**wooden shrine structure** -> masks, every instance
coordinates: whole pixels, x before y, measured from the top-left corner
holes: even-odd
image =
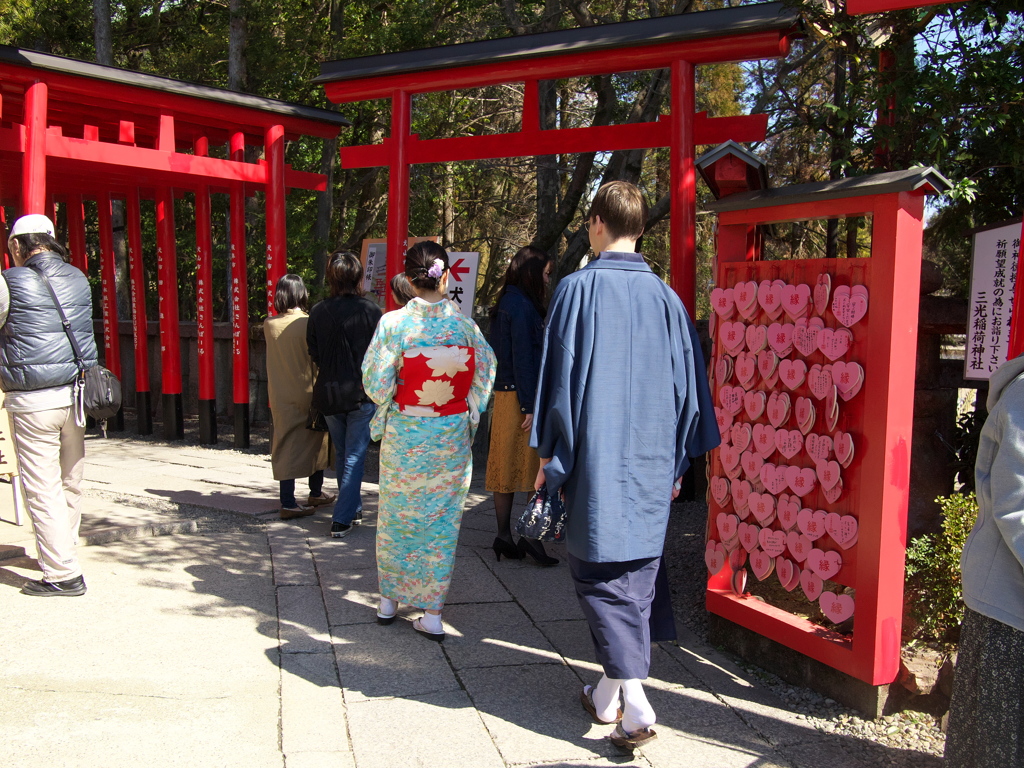
[[[97,201],[105,362],[118,377],[122,368],[119,347],[111,200],[124,199],[134,335],[134,359],[140,434],[152,431],[140,199],[153,199],[156,212],[162,410],[165,439],[184,436],[174,197],[187,193],[195,196],[197,252],[196,286],[198,341],[200,442],[216,442],[215,368],[213,354],[211,192],[230,195],[232,353],[236,447],[249,445],[248,281],[246,269],[245,197],[262,190],[266,203],[266,283],[268,310],[272,312],[272,291],[279,277],[287,272],[285,198],[289,189],[325,190],[326,180],[323,175],[292,170],[285,162],[285,141],[307,136],[334,138],[349,122],[338,113],[0,45],[0,206],[10,206],[17,214],[44,213],[54,219],[56,205],[65,206],[69,246],[74,264],[88,273],[85,244],[84,198]],[[246,147],[259,147],[264,159],[246,160]]]
[[[409,215],[409,168],[413,164],[662,147],[671,148],[671,284],[693,316],[696,273],[696,175],[694,163],[696,146],[726,141],[753,142],[765,139],[767,115],[712,117],[696,110],[695,66],[784,56],[801,29],[799,14],[777,2],[724,9],[335,61],[323,63],[317,82],[323,84],[327,97],[337,104],[388,97],[392,104],[390,137],[379,144],[341,148],[342,167],[389,167],[387,276],[402,270]],[[655,122],[543,130],[540,122],[539,81],[665,68],[671,70],[670,113]],[[424,140],[411,133],[411,98],[418,94],[510,83],[525,83],[520,132]]]

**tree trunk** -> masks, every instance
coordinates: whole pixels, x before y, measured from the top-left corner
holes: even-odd
[[[113,67],[111,17],[109,0],[93,0],[94,26],[94,40],[96,51],[96,59],[99,64]]]
[[[326,190],[318,193],[317,208],[317,217],[314,227],[313,234],[316,247],[313,258],[315,274],[315,282],[313,288],[323,286],[328,255],[332,251],[331,244],[330,230],[334,207],[333,192],[335,171],[338,155],[338,139],[325,139],[322,146],[321,165],[320,172],[326,176]]]
[[[241,92],[245,90],[247,78],[245,52],[247,32],[244,5],[244,0],[229,0],[229,39],[228,62],[228,86],[230,90]]]

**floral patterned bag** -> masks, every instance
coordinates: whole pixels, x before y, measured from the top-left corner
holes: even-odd
[[[533,494],[515,527],[520,536],[545,542],[562,542],[565,537],[566,510],[558,493],[550,494],[544,484],[540,489]]]

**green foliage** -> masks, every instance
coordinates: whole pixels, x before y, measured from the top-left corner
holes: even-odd
[[[978,510],[976,497],[973,492],[966,495],[958,493],[936,499],[942,510],[942,533],[922,536],[911,542],[906,551],[907,601],[910,614],[918,622],[914,635],[921,639],[945,641],[955,641],[963,615],[963,610],[960,559],[964,545],[976,519]]]

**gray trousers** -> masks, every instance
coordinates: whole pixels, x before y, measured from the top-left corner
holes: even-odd
[[[33,523],[38,553],[38,560],[45,579],[52,582],[70,579],[81,574],[76,548],[81,520],[81,485],[84,469],[84,428],[76,425],[72,406],[29,413],[10,412],[15,447],[26,498],[26,504]]]
[[[596,563],[581,560],[569,554],[568,559],[571,573],[581,608],[586,616],[594,644],[596,656],[607,677],[618,679],[646,679],[649,671],[651,634],[649,621],[661,557],[621,562]]]

